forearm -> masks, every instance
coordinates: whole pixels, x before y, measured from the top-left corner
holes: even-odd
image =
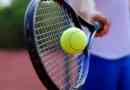
[[[79,13],[81,17],[82,15],[83,18],[89,20],[87,19],[91,19],[91,17],[95,15],[97,13],[96,8],[95,0],[81,0],[80,5]]]
[[[99,32],[95,35],[99,37],[104,35],[108,32],[110,25],[110,24],[106,17],[101,14],[103,13],[98,12],[96,9],[96,4],[95,0],[66,0],[72,7],[79,16],[88,22],[92,22],[93,23],[95,21],[99,21],[102,25],[100,32]]]
[[[80,11],[83,12],[87,12],[85,13],[91,14],[95,12],[96,11],[95,8],[96,10],[95,0],[81,0],[80,7]]]
[[[108,20],[101,12],[97,11],[96,7],[96,3],[95,0],[81,0],[80,8],[79,11],[79,15],[85,20],[91,22],[98,21],[99,22],[101,26],[99,31],[96,33],[96,36],[99,37],[104,36],[109,30],[110,26],[110,22]]]
[[[95,0],[66,0],[73,8],[80,16],[86,17],[90,16],[95,13],[96,9],[95,2]]]

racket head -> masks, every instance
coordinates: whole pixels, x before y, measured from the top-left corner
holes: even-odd
[[[84,53],[75,55],[70,55],[64,52],[60,46],[59,41],[60,41],[60,37],[62,34],[67,28],[75,26],[76,27],[81,28],[80,23],[75,13],[71,7],[66,3],[63,0],[63,7],[60,6],[57,2],[53,1],[54,0],[48,1],[32,0],[29,4],[27,9],[26,11],[24,23],[25,31],[25,39],[32,63],[37,74],[42,82],[47,88],[49,90],[70,90],[77,89],[84,84],[85,80],[86,80],[89,67],[89,55]]]

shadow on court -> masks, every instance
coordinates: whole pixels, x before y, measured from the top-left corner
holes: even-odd
[[[29,56],[26,50],[8,50],[10,51],[6,50],[0,50],[0,90],[45,90],[45,89],[42,85],[38,78],[37,77],[33,68],[30,61]]]

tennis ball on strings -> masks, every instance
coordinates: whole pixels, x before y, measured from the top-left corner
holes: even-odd
[[[83,51],[87,45],[88,43],[88,38],[85,33],[78,28],[74,27],[70,27],[72,28],[69,28],[63,32],[63,33],[60,39],[60,43],[62,48],[66,53],[73,54],[79,53]]]

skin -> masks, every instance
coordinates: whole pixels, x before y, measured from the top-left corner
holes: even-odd
[[[78,10],[77,8],[77,12],[83,19],[92,23],[96,21],[100,22],[101,26],[100,31],[99,29],[99,33],[98,31],[96,35],[97,37],[101,37],[105,35],[106,35],[109,30],[110,26],[110,22],[109,21],[101,12],[96,10],[96,7],[95,0],[81,0],[79,4],[80,4]]]

